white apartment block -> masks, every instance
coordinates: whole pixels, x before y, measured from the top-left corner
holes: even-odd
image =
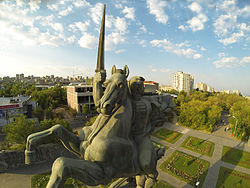
[[[206,84],[202,82],[200,82],[196,84],[196,88],[197,88],[201,91],[203,91],[214,92],[214,88],[210,86],[209,86]]]
[[[184,73],[181,71],[176,72],[178,73],[173,73],[172,84],[173,89],[174,89],[180,92],[181,91],[183,90],[187,92],[193,90],[194,84],[194,77],[189,74]]]
[[[240,91],[238,90],[233,90],[233,94],[235,94],[240,95]]]

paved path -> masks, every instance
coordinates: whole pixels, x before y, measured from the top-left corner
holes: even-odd
[[[50,163],[44,162],[46,163],[41,163],[39,164],[26,166],[22,168],[13,170],[8,170],[8,171],[4,173],[0,173],[0,188],[30,188],[30,179],[32,175],[47,172],[51,169],[52,164]]]
[[[219,170],[221,166],[231,169],[250,174],[250,169],[245,168],[227,163],[221,161],[222,151],[223,146],[228,146],[240,149],[246,151],[250,152],[250,147],[247,143],[235,140],[231,138],[227,135],[222,137],[221,134],[227,134],[229,133],[222,132],[214,134],[210,134],[191,129],[190,129],[173,124],[165,123],[163,127],[175,131],[180,132],[184,135],[174,144],[172,144],[154,137],[151,138],[157,142],[165,145],[169,147],[169,148],[166,152],[164,157],[158,162],[158,166],[170,156],[176,150],[178,150],[199,158],[203,159],[210,162],[210,167],[207,174],[205,181],[202,188],[212,188],[216,186],[217,180],[219,174]],[[215,143],[215,147],[212,158],[189,150],[184,148],[180,147],[181,143],[189,136],[198,137],[205,140],[210,141]],[[193,187],[184,182],[162,171],[158,167],[159,173],[159,177],[164,180],[176,187]],[[161,129],[161,127],[157,129]]]
[[[244,167],[237,166],[221,161],[222,148],[224,145],[240,149],[246,151],[250,152],[250,146],[243,142],[237,141],[232,139],[227,136],[223,136],[224,132],[213,134],[209,134],[168,123],[164,123],[165,128],[176,131],[180,132],[184,135],[174,144],[172,144],[156,138],[152,136],[152,139],[169,147],[165,154],[163,158],[158,161],[158,166],[169,157],[170,157],[175,150],[178,150],[210,162],[210,166],[204,183],[202,188],[212,188],[216,186],[218,176],[220,167],[222,166],[239,171],[250,174],[250,169],[242,168]],[[43,163],[38,165],[30,166],[20,169],[14,170],[10,170],[5,173],[0,173],[0,188],[18,188],[16,187],[25,188],[30,188],[30,178],[33,174],[37,174],[45,172],[50,170],[52,164]],[[215,143],[215,147],[214,152],[212,157],[205,156],[181,147],[180,148],[181,143],[189,136],[193,136],[201,138]],[[178,188],[190,188],[193,187],[175,177],[163,172],[158,168],[160,178]]]

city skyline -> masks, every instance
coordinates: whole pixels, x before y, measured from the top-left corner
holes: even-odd
[[[207,0],[185,1],[167,1],[157,0],[135,1],[87,1],[83,0],[73,1],[69,0],[51,1],[0,1],[0,18],[0,39],[1,43],[0,52],[1,66],[0,77],[9,76],[14,77],[16,73],[38,76],[52,75],[66,77],[74,74],[84,76],[93,76],[96,64],[97,52],[97,47],[103,3],[106,3],[106,27],[105,66],[109,77],[112,64],[120,68],[127,64],[131,72],[130,77],[137,75],[143,76],[147,80],[152,80],[158,82],[162,85],[172,85],[172,73],[180,71],[186,72],[194,76],[195,83],[204,82],[218,90],[232,89],[238,89],[245,95],[250,95],[250,64],[249,48],[250,36],[250,28],[249,24],[250,14],[250,3],[246,1],[229,0],[212,2]]]

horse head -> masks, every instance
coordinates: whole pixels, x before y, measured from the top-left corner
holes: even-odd
[[[111,76],[109,79],[104,82],[105,90],[103,95],[99,102],[99,106],[100,110],[101,113],[106,116],[110,116],[111,115],[113,110],[116,106],[120,106],[126,100],[128,91],[127,78],[129,74],[129,70],[127,66],[125,64],[124,69],[118,69],[117,70],[115,66],[112,67]]]

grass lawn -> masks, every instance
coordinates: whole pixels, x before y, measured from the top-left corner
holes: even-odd
[[[222,161],[236,165],[244,167],[250,169],[250,153],[237,149],[226,146],[223,146],[222,157]]]
[[[46,186],[49,180],[50,174],[50,172],[49,172],[41,174],[35,175],[34,174],[31,178],[31,188],[46,188]],[[74,187],[82,188],[86,188],[86,186],[81,182],[72,178],[68,178],[64,186],[64,188],[76,188]],[[175,187],[162,180],[158,180],[156,184],[152,187],[155,188],[175,188]],[[107,188],[117,179],[113,179],[108,185],[100,185],[99,187],[103,188]]]
[[[217,181],[216,188],[225,188],[223,187],[230,188],[249,188],[250,186],[250,175],[248,174],[243,173],[238,171],[229,169],[224,167],[221,167],[219,172],[219,176]]]
[[[168,148],[169,147],[162,144],[152,140],[152,142],[155,148],[158,148],[165,147],[167,151]]]
[[[210,164],[209,162],[195,157],[179,151],[175,151],[169,158],[160,165],[160,169],[188,183],[188,184],[195,185],[196,181],[200,181],[200,183],[199,187],[202,187],[202,185],[204,181]]]
[[[163,128],[153,133],[152,136],[156,137],[165,141],[169,142],[173,144],[182,136],[182,133],[181,133],[174,131]]]
[[[175,188],[175,187],[166,182],[162,180],[158,180],[157,183],[152,187],[155,188]]]
[[[195,137],[189,136],[180,146],[190,150],[201,154],[206,155],[210,157],[212,157],[215,145],[213,142],[208,141]]]
[[[37,174],[39,175],[33,175],[31,178],[31,188],[46,188],[47,183],[48,183],[51,172],[47,172],[49,173]],[[64,188],[72,188],[77,187],[74,185],[77,185],[78,188],[86,188],[86,186],[81,182],[72,178],[68,178],[66,182],[65,183]]]

